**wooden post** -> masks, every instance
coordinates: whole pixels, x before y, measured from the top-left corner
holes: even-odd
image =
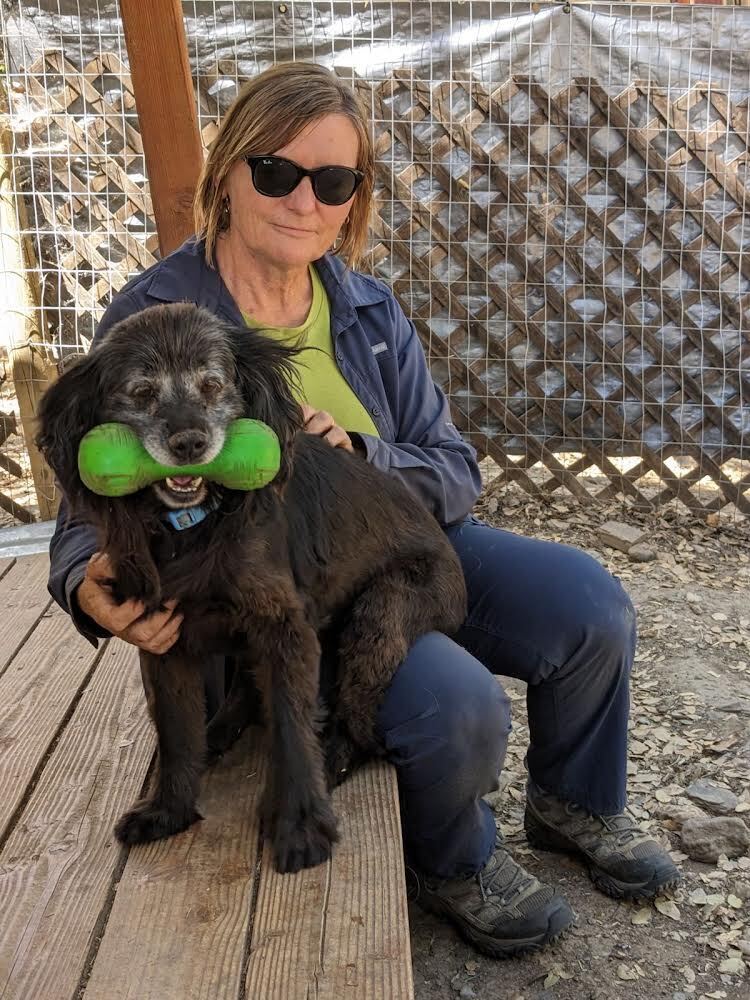
[[[6,346],[37,498],[41,520],[49,520],[55,517],[58,503],[53,474],[42,458],[34,443],[38,402],[47,386],[56,377],[56,367],[41,332],[41,299],[32,264],[33,254],[23,233],[27,228],[25,205],[15,188],[12,159],[13,139],[5,113],[0,124],[0,293],[1,337]],[[3,91],[0,96],[4,113],[7,107],[7,96]],[[28,520],[16,510],[15,514],[23,520]]]
[[[161,254],[166,255],[176,248],[193,232],[192,201],[202,163],[203,155],[180,0],[120,0],[120,7],[155,217]]]

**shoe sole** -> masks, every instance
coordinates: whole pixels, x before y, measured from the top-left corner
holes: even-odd
[[[534,849],[577,855],[585,861],[591,880],[598,889],[613,898],[618,899],[639,900],[652,898],[660,892],[677,886],[683,879],[679,871],[671,862],[660,865],[647,881],[638,883],[621,881],[603,869],[583,850],[573,841],[552,828],[545,825],[536,816],[530,819],[527,812],[525,823],[527,841]]]
[[[575,921],[575,915],[570,907],[562,897],[553,897],[554,909],[549,913],[547,927],[544,931],[526,938],[512,939],[503,939],[486,934],[457,917],[450,907],[439,900],[421,895],[416,902],[423,909],[438,916],[446,917],[453,924],[464,939],[478,950],[496,959],[508,959],[539,950],[559,940]]]

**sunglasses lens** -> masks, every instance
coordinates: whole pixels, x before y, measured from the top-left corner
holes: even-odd
[[[323,203],[329,205],[342,205],[352,197],[358,185],[358,176],[353,170],[343,167],[330,167],[321,171],[316,175],[314,183],[314,190],[317,198]]]
[[[252,174],[254,186],[259,193],[268,197],[282,197],[290,193],[298,183],[299,174],[294,164],[285,159],[269,157],[256,160],[254,166]]]

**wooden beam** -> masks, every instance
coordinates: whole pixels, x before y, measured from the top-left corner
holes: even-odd
[[[14,137],[6,119],[0,127],[0,316],[0,341],[5,345],[10,363],[10,372],[18,405],[41,518],[47,520],[55,518],[58,502],[53,475],[35,445],[37,407],[42,395],[56,375],[55,363],[44,340],[40,290],[38,286],[33,249],[26,234],[28,230],[25,201],[17,182],[14,167]],[[0,505],[22,522],[34,521],[33,515],[10,498],[0,497]],[[8,110],[7,93],[0,87],[0,110],[6,115]],[[8,426],[8,415],[2,414],[0,420],[5,430]]]
[[[192,201],[203,159],[196,104],[187,52],[187,44],[180,0],[121,0],[120,7],[154,211],[162,256],[172,252],[193,232]]]

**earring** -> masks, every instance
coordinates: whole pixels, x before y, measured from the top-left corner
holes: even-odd
[[[228,195],[223,198],[218,227],[219,231],[224,231],[228,229],[230,225],[230,200]]]

